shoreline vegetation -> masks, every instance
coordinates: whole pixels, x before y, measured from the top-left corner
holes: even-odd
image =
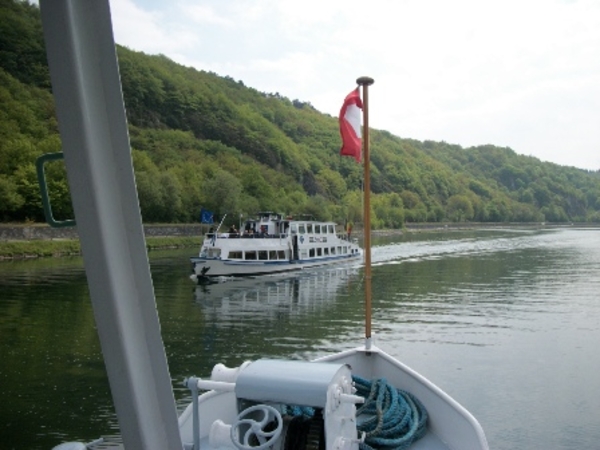
[[[64,239],[59,239],[12,240],[8,241],[0,241],[0,262],[4,260],[27,259],[35,258],[77,256],[81,255],[81,251],[79,239]],[[201,242],[200,237],[178,236],[165,236],[163,237],[146,237],[146,246],[148,251],[192,247],[200,247]]]
[[[38,258],[76,256],[81,254],[79,238],[65,238],[45,237],[47,238],[23,239],[0,239],[0,261]],[[576,227],[597,228],[600,224],[576,223],[550,224],[542,223],[497,223],[493,224],[487,223],[425,223],[419,224],[411,223],[400,229],[372,230],[373,236],[380,236],[418,232],[428,232],[444,230],[452,230],[456,231],[478,229],[517,228],[546,228]],[[173,235],[150,236],[146,235],[146,245],[149,252],[158,250],[194,247],[200,248],[202,238],[202,234],[190,235],[178,235],[177,226],[169,225],[168,227]],[[355,227],[353,233],[357,238],[363,236],[360,227]],[[17,229],[26,225],[12,225],[12,228]]]

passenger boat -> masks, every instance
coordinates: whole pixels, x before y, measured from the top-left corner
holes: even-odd
[[[135,182],[108,0],[77,2],[69,0],[40,0],[42,22],[65,161],[93,309],[124,448],[129,449],[160,450],[238,449],[242,450],[295,449],[353,450],[375,448],[392,448],[486,450],[488,446],[481,426],[469,412],[432,383],[373,345],[370,330],[370,296],[366,295],[366,329],[364,345],[312,361],[257,359],[232,369],[216,363],[209,378],[191,377],[183,381],[191,392],[191,402],[178,418],[156,305]],[[368,159],[367,80],[359,78],[365,97],[365,173]],[[73,442],[57,445],[56,450],[93,448],[97,445]],[[365,261],[370,263],[370,239],[365,226]],[[371,282],[370,265],[365,265],[365,290],[368,294]],[[212,358],[196,347],[189,352],[204,358]],[[368,183],[365,176],[365,197]]]
[[[191,279],[201,284],[209,282],[216,277],[232,277],[264,275],[298,270],[317,266],[362,261],[362,252],[356,239],[352,239],[348,233],[337,233],[336,223],[317,221],[309,217],[294,218],[271,212],[259,212],[255,218],[247,220],[239,231],[232,229],[228,233],[209,232],[205,236],[198,256],[191,257],[192,271]]]

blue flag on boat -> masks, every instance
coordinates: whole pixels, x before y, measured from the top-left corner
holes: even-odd
[[[210,211],[203,208],[201,208],[200,217],[200,222],[204,224],[212,224],[213,222],[213,212]]]

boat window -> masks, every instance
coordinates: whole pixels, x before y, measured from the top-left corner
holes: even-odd
[[[324,251],[324,255],[329,255],[329,248],[325,248],[323,249]]]
[[[347,254],[348,253],[348,249],[347,246],[343,246],[343,254]]]
[[[268,251],[263,251],[265,250],[258,252],[258,259],[261,260],[268,260]]]
[[[321,242],[327,242],[327,236],[325,236],[321,238]]]
[[[335,247],[331,247],[331,250],[330,251],[332,255],[335,255],[336,253],[336,249]]]
[[[286,259],[285,255],[285,251],[283,250],[278,250],[277,253],[279,258],[278,259],[282,260]]]
[[[321,232],[321,226],[319,224],[315,224],[314,226],[314,230],[315,234],[320,234]]]
[[[317,256],[322,256],[322,250],[321,248],[317,248]]]
[[[335,234],[335,229],[334,225],[330,225],[328,226],[329,232],[328,230],[329,234]]]
[[[269,260],[277,260],[278,258],[278,252],[275,250],[270,250],[269,253]]]
[[[307,233],[312,234],[313,232],[313,225],[311,224],[307,224]]]
[[[299,233],[302,234],[306,234],[305,224],[304,226],[304,224],[300,224],[298,225]],[[295,224],[294,227],[295,229]]]
[[[312,247],[309,251],[309,255],[310,257],[314,257],[315,255],[315,249],[313,248]]]
[[[208,257],[211,258],[215,258],[219,257],[221,253],[221,249],[215,248],[211,248],[213,249],[209,249],[208,253]]]
[[[340,246],[337,247],[337,252],[338,254],[342,254],[342,247]]]
[[[257,258],[257,252],[255,251],[246,251],[244,257],[245,260],[256,260]]]
[[[243,259],[243,252],[241,251],[230,251],[228,257],[230,259]]]

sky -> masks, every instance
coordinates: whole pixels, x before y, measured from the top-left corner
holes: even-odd
[[[318,111],[338,117],[343,98],[355,87],[358,76],[370,76],[376,81],[369,89],[369,122],[371,129],[386,130],[399,137],[420,140],[443,141],[465,147],[490,144],[557,164],[600,171],[600,0],[371,0],[365,3],[354,0],[110,0],[116,42],[133,50],[164,55],[178,63],[242,81],[247,87],[312,104]]]

